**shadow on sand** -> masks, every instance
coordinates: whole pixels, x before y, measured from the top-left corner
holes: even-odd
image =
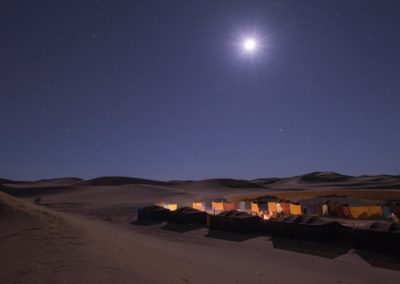
[[[356,253],[364,260],[370,264],[372,266],[387,269],[400,271],[400,255],[396,255],[386,254],[375,252],[358,249],[355,249]]]
[[[239,233],[210,229],[207,234],[206,237],[208,238],[212,238],[230,241],[237,242],[241,242],[254,238],[261,236],[262,236],[262,234],[256,233]]]
[[[182,233],[183,233],[199,229],[204,227],[203,225],[199,224],[180,224],[171,222],[167,222],[164,226],[161,227],[161,229],[175,232]]]
[[[300,240],[287,239],[283,238],[272,237],[271,239],[273,244],[273,248],[292,251],[299,253],[307,254],[332,259],[345,254],[350,250],[350,246],[345,246],[341,244],[335,243],[323,243],[311,242]]]
[[[163,223],[167,221],[163,220],[134,220],[136,221],[132,221],[130,224],[141,226],[147,226],[158,225]]]

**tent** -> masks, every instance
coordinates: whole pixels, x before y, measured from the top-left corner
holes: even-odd
[[[177,208],[177,204],[173,203],[168,203],[162,202],[156,205],[161,206],[172,211],[176,210]]]
[[[262,212],[266,212],[268,208],[267,207],[267,203],[262,201],[259,201],[258,204],[259,208]]]
[[[190,207],[182,207],[170,213],[168,217],[168,221],[170,222],[184,224],[205,224],[207,219],[207,213]]]
[[[290,202],[283,201],[281,202],[280,203],[284,214],[290,214]]]
[[[240,202],[239,200],[238,209],[241,211],[250,211],[251,209],[251,202],[247,200],[241,200]]]
[[[206,209],[205,203],[203,202],[193,202],[192,204],[192,208],[202,211],[205,211]]]
[[[338,210],[338,217],[345,218],[350,218],[351,216],[351,214],[348,204],[341,204]]]
[[[228,211],[235,210],[235,206],[234,202],[228,202],[224,201],[223,204],[223,209],[224,211]]]
[[[383,216],[385,219],[389,218],[391,214],[390,210],[388,206],[383,206],[382,208],[382,212]]]
[[[336,201],[331,201],[330,199],[327,203],[328,207],[328,211],[330,216],[338,216],[339,211],[340,203]]]
[[[262,230],[262,225],[263,221],[260,217],[249,214],[245,212],[241,212],[234,210],[232,211],[226,211],[221,213],[217,215],[209,215],[209,227],[212,229],[217,229],[230,231],[243,233],[254,232],[258,232]]]
[[[165,221],[169,218],[168,217],[171,212],[170,210],[165,208],[161,206],[153,205],[149,206],[147,206],[139,209],[138,212],[138,220],[150,220]]]
[[[251,203],[251,212],[258,213],[260,212],[260,209],[257,202],[253,201]]]
[[[313,207],[314,214],[321,216],[322,216],[322,209],[323,203],[315,203],[314,202]]]
[[[271,213],[275,213],[276,211],[276,202],[269,202],[267,203],[268,209],[268,211]]]
[[[218,211],[222,211],[224,210],[223,203],[222,201],[218,202],[219,201],[213,201],[212,204],[212,209]]]
[[[392,222],[382,221],[374,221],[376,222],[370,223],[363,227],[359,227],[354,230],[354,244],[356,248],[360,248],[382,252],[400,255],[400,225]]]
[[[321,219],[317,217],[309,216],[297,216],[294,215],[281,218],[276,218],[271,221],[271,228],[272,236],[275,237],[289,238],[305,240],[310,241],[319,241],[323,242],[328,241],[334,241],[338,238],[337,231],[341,225],[337,222],[332,220]]]
[[[368,211],[370,219],[371,218],[381,218],[383,217],[382,208],[381,206],[368,206]]]
[[[292,203],[290,203],[290,213],[293,215],[301,215],[302,213],[300,204]]]
[[[367,206],[351,206],[349,207],[351,214],[352,218],[357,219],[368,219],[369,217],[369,211]]]

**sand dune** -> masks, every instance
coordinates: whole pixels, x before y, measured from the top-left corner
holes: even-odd
[[[83,186],[116,186],[130,184],[144,184],[161,186],[166,185],[170,185],[171,183],[172,182],[167,182],[152,180],[137,178],[125,177],[113,176],[109,176],[107,177],[101,177],[84,181],[83,181],[78,185]]]
[[[157,227],[145,227],[129,225],[116,225],[76,215],[61,213],[25,202],[0,193],[1,214],[0,249],[0,264],[2,268],[0,283],[167,283],[251,283],[255,282],[276,283],[398,283],[400,276],[399,272],[372,267],[360,257],[351,252],[335,259],[325,258],[273,248],[273,243],[264,236],[239,243],[204,237],[206,233],[203,229],[186,233],[178,233],[161,229]]]

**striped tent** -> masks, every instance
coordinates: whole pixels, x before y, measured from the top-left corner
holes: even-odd
[[[223,211],[224,209],[222,200],[221,202],[215,201],[213,201],[212,204],[212,209],[214,210]]]
[[[251,212],[258,213],[260,212],[260,209],[257,202],[252,201],[251,204]]]
[[[301,209],[301,208],[300,204],[292,203],[290,203],[290,214],[295,215],[300,215],[302,214]]]
[[[271,213],[276,213],[277,209],[276,211],[276,202],[269,202],[267,203],[268,209],[268,211]]]
[[[228,211],[235,210],[235,206],[234,202],[228,202],[224,201],[223,204],[223,209],[224,211]]]
[[[371,218],[381,218],[383,215],[382,211],[382,207],[380,206],[368,206],[368,211],[370,219]]]
[[[202,211],[205,211],[205,203],[203,202],[193,202],[192,204],[192,208]]]

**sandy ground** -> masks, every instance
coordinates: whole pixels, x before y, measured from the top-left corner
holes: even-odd
[[[205,228],[194,228],[159,224],[148,226],[133,225],[129,222],[135,218],[138,207],[158,201],[177,201],[183,206],[196,199],[270,192],[277,189],[265,188],[228,188],[213,180],[194,183],[167,185],[134,184],[115,186],[76,186],[72,188],[42,193],[42,206],[33,205],[34,194],[23,199],[15,198],[0,192],[0,283],[194,283],[392,283],[400,283],[399,261],[386,256],[334,246],[327,246],[283,240],[272,240],[267,236],[248,236],[209,231]]]

